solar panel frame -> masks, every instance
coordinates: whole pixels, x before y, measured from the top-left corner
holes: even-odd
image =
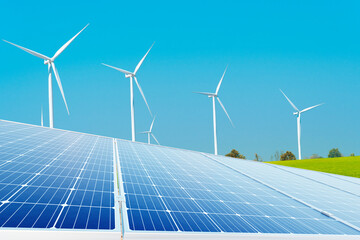
[[[114,145],[114,163],[117,167],[113,169],[116,171],[115,176],[117,176],[116,180],[117,182],[118,187],[117,188],[118,192],[116,201],[118,205],[118,219],[120,219],[120,224],[122,225],[118,227],[121,231],[122,235],[124,235],[124,233],[129,231],[129,224],[128,217],[126,209],[125,200],[124,184],[123,182],[121,169],[120,164],[118,149],[117,143],[116,139],[113,139]]]

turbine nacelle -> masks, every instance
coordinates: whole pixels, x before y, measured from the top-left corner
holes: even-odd
[[[299,112],[294,112],[293,115],[297,115],[295,116],[299,115]]]
[[[126,79],[127,78],[134,77],[136,75],[132,74],[125,74]]]
[[[44,60],[44,65],[50,64],[51,63],[50,60]]]

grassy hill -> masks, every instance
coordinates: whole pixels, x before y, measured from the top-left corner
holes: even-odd
[[[356,156],[354,157],[328,158],[312,159],[300,160],[278,161],[268,162],[268,163],[286,166],[299,168],[312,170],[343,175],[360,178],[360,156]]]

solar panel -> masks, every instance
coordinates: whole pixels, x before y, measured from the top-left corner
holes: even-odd
[[[212,156],[210,157],[240,172],[244,172],[246,168],[246,174],[265,182],[278,189],[290,195],[338,218],[352,225],[357,229],[360,229],[360,201],[359,194],[356,190],[353,183],[343,181],[339,181],[337,184],[326,182],[322,173],[312,172],[310,176],[306,176],[303,171],[295,169],[289,171],[288,168],[279,167],[271,164],[263,164],[251,161],[237,161],[230,158],[219,156]]]
[[[212,159],[203,154],[189,151],[135,143],[119,140],[117,142],[123,183],[126,200],[126,210],[128,217],[130,231],[170,231],[193,232],[219,232],[301,234],[360,234],[360,232],[318,211],[275,190]]]
[[[35,228],[70,229],[115,229],[114,210],[114,194],[113,143],[112,139],[62,131],[17,124],[0,121],[0,228]]]
[[[334,178],[343,180],[344,181],[357,184],[360,185],[360,178],[353,177],[340,175],[328,173],[324,173],[322,174],[328,175]]]
[[[327,175],[301,171],[242,160],[183,150],[85,134],[21,124],[0,120],[0,237],[6,239],[9,235],[2,235],[5,230],[10,233],[26,230],[26,238],[30,230],[45,230],[39,234],[49,233],[64,234],[61,238],[77,238],[79,232],[86,234],[86,239],[100,238],[106,235],[95,235],[107,233],[110,239],[129,238],[157,237],[170,238],[175,235],[180,238],[239,238],[272,236],[276,239],[285,239],[289,236],[305,237],[301,239],[315,238],[326,235],[340,239],[359,239],[360,202],[357,193],[357,180],[336,175]],[[49,239],[55,235],[41,235]],[[36,239],[40,235],[30,235]]]
[[[275,165],[273,166],[278,168],[292,173],[312,180],[332,187],[340,190],[348,192],[348,193],[356,195],[360,197],[360,184],[356,184],[355,182],[341,178],[332,174],[328,174],[320,172],[313,171],[302,169],[283,166]]]

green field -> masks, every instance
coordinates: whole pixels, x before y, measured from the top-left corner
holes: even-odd
[[[286,166],[299,168],[312,170],[343,175],[360,178],[360,156],[356,156],[352,157],[328,158],[313,159],[299,160],[277,161],[268,162],[268,163]]]

